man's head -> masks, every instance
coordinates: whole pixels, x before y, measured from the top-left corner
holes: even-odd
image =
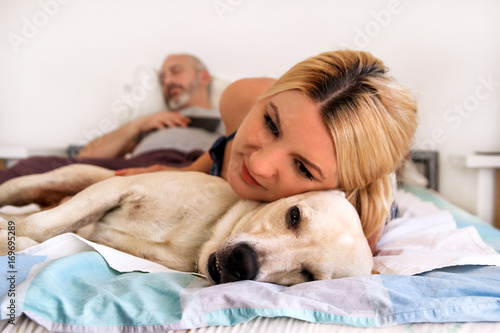
[[[187,54],[173,54],[166,57],[159,75],[160,82],[162,86],[164,98],[168,108],[171,110],[178,110],[190,106],[211,107],[209,95],[209,90],[211,79],[210,75],[202,62],[197,57]]]

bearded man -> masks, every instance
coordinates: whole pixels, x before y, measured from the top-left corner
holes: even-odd
[[[120,172],[123,168],[145,168],[160,165],[176,167],[182,167],[190,164],[206,151],[220,135],[224,133],[219,111],[213,108],[210,97],[211,76],[203,63],[195,56],[188,54],[171,54],[165,60],[159,73],[159,78],[167,108],[167,110],[150,114],[134,120],[115,130],[93,140],[83,147],[75,158],[67,158],[54,156],[32,157],[20,161],[9,169],[0,171],[0,184],[9,179],[23,175],[46,172],[68,164],[79,163],[97,165]]]
[[[133,156],[156,149],[171,148],[186,150],[198,148],[206,151],[219,135],[212,133],[220,122],[220,115],[218,110],[212,108],[210,97],[210,90],[211,76],[202,62],[194,56],[186,54],[173,54],[166,58],[159,74],[159,78],[168,110],[166,110],[139,118],[103,136],[92,141],[81,150],[77,157],[84,158],[111,158],[122,157],[129,153],[133,153]]]

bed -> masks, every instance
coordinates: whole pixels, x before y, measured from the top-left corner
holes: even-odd
[[[72,234],[65,234],[21,253],[14,258],[2,257],[0,296],[2,302],[0,327],[3,332],[166,332],[262,332],[275,331],[298,332],[340,332],[377,331],[381,328],[393,332],[413,331],[444,332],[498,332],[500,325],[500,231],[448,202],[436,190],[438,172],[436,152],[412,152],[412,160],[399,178],[398,200],[401,212],[399,217],[391,222],[379,244],[375,264],[380,274],[368,276],[306,283],[290,287],[247,281],[209,287],[204,277],[169,270],[153,263],[81,239]]]
[[[15,258],[0,257],[0,331],[5,332],[226,332],[373,332],[377,331],[406,332],[420,331],[433,332],[497,332],[500,328],[500,231],[446,201],[438,192],[438,152],[412,151],[409,159],[398,172],[400,183],[398,194],[400,216],[391,222],[380,242],[375,260],[376,269],[382,274],[327,281],[318,281],[287,287],[249,281],[210,286],[204,278],[196,275],[172,271],[151,262],[83,240],[72,234],[65,234],[18,254]],[[132,117],[164,108],[161,90],[156,90],[127,113]],[[154,69],[139,66],[135,81],[140,83]],[[216,101],[227,82],[217,79],[212,99]],[[126,114],[119,116],[123,122],[129,121]],[[21,207],[26,212],[37,207]]]

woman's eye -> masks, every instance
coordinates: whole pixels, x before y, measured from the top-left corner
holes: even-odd
[[[267,114],[266,113],[264,117],[265,119],[265,125],[268,130],[275,136],[278,137],[280,133],[276,125],[269,115]]]
[[[313,179],[313,177],[312,175],[303,163],[299,161],[297,161],[297,165],[298,171],[300,175],[311,180]]]

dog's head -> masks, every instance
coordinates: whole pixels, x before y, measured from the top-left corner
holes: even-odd
[[[205,245],[201,252],[199,265],[200,271],[216,284],[245,280],[253,280],[288,285],[311,281],[372,274],[373,261],[372,254],[362,230],[358,215],[354,208],[345,198],[343,192],[331,190],[305,193],[260,206],[260,208],[246,215],[235,224],[228,237],[215,237]]]

